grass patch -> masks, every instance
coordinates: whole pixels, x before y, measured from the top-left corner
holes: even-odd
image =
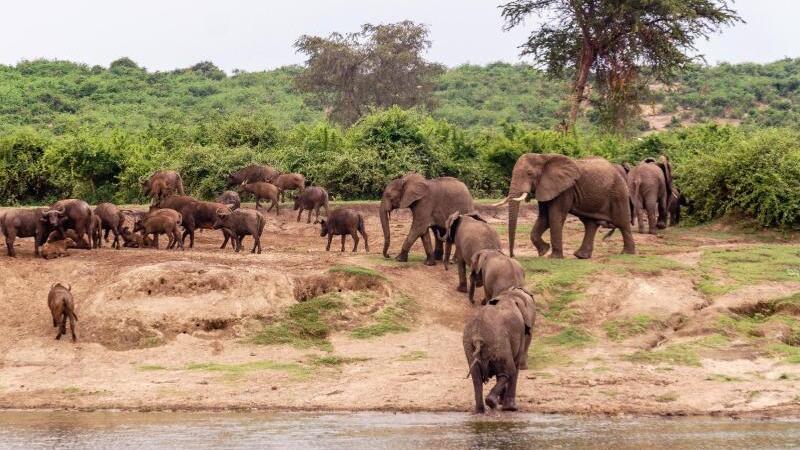
[[[408,325],[413,317],[413,311],[414,303],[412,299],[404,295],[400,295],[400,299],[395,304],[384,307],[374,315],[372,323],[354,329],[349,333],[352,337],[360,339],[366,339],[381,336],[388,334],[405,332],[409,331]]]
[[[568,327],[557,334],[551,336],[543,337],[541,340],[544,344],[571,348],[584,346],[594,341],[593,336],[583,329],[575,327]]]
[[[210,372],[220,373],[227,378],[233,379],[242,377],[254,372],[263,371],[267,370],[284,372],[294,379],[303,379],[308,378],[311,374],[311,369],[305,366],[295,363],[281,363],[269,360],[237,364],[203,363],[191,363],[186,366],[186,370]]]
[[[700,359],[694,347],[690,344],[676,344],[657,350],[644,350],[625,356],[624,359],[631,362],[642,363],[655,365],[664,364],[668,364],[690,366],[700,366]]]
[[[329,273],[341,273],[358,276],[369,277],[384,279],[386,278],[384,274],[376,270],[359,266],[351,265],[335,265],[329,269]]]
[[[729,382],[744,381],[740,378],[723,374],[712,374],[705,378],[706,381],[710,381]]]
[[[800,250],[795,246],[774,244],[770,245],[761,245],[743,248],[705,251],[702,256],[699,266],[703,273],[703,278],[700,286],[704,293],[711,295],[719,295],[736,289],[743,286],[772,281],[800,281]]]
[[[400,361],[413,361],[420,360],[428,358],[428,354],[424,351],[412,351],[404,354],[397,358]]]
[[[773,355],[778,356],[783,358],[786,362],[794,364],[800,364],[800,347],[790,345],[783,343],[777,343],[769,346],[768,345],[768,349]]]
[[[639,274],[653,276],[657,276],[662,275],[664,271],[679,271],[692,269],[686,265],[659,255],[648,255],[638,254],[634,255],[624,254],[615,255],[609,256],[608,261],[617,270],[624,273]]]
[[[645,314],[639,314],[629,318],[606,321],[602,326],[608,338],[614,341],[619,342],[625,339],[642,334],[649,330],[656,320]]]
[[[331,293],[316,297],[304,302],[293,305],[287,310],[282,318],[276,323],[265,326],[263,330],[252,339],[254,343],[263,345],[288,344],[300,348],[316,347],[330,352],[333,348],[327,338],[332,330],[326,319],[333,313],[340,310],[344,307],[344,303],[338,293]]]
[[[661,403],[667,403],[677,401],[678,397],[676,393],[665,393],[654,397],[654,401]]]
[[[371,358],[353,357],[344,357],[332,355],[328,355],[326,356],[313,356],[310,361],[312,365],[316,366],[337,367],[345,364],[349,364],[366,361]]]
[[[155,365],[145,364],[144,365],[140,365],[136,368],[141,371],[156,371],[167,370],[167,368],[163,366],[159,365]]]
[[[534,287],[534,293],[539,294],[546,300],[547,306],[542,311],[542,315],[551,321],[563,323],[572,321],[575,316],[575,311],[571,309],[570,305],[580,299],[582,293],[586,286],[586,278],[598,271],[600,266],[588,260],[539,258],[519,258],[519,261],[524,269],[530,285]]]
[[[538,340],[534,340],[529,349],[528,356],[528,366],[530,370],[540,370],[549,367],[569,364],[570,360],[566,354],[562,350]]]
[[[69,386],[62,389],[62,393],[68,395],[75,395],[80,394],[83,392],[80,388],[73,386]]]

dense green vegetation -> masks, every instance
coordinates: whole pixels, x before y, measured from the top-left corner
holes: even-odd
[[[284,68],[268,72],[225,75],[209,62],[168,73],[149,73],[124,58],[107,69],[62,62],[23,62],[14,67],[0,67],[0,204],[47,203],[57,198],[80,197],[92,202],[107,200],[126,202],[143,201],[138,182],[159,168],[179,170],[190,193],[208,199],[221,192],[226,174],[251,162],[269,163],[281,170],[303,172],[311,183],[326,186],[337,199],[376,199],[388,180],[413,170],[428,176],[454,175],[467,183],[476,197],[504,196],[511,168],[519,155],[528,152],[555,152],[577,157],[597,154],[613,161],[638,161],[646,156],[668,154],[674,163],[677,183],[694,202],[694,219],[705,221],[733,212],[752,218],[764,226],[797,227],[800,223],[800,131],[794,131],[792,78],[800,78],[800,61],[783,61],[768,65],[719,66],[685,74],[681,85],[661,100],[681,104],[688,98],[724,98],[746,109],[736,92],[753,90],[754,101],[790,105],[781,110],[787,120],[766,122],[779,128],[703,125],[666,131],[632,139],[603,133],[585,122],[576,132],[565,135],[552,129],[561,108],[564,84],[546,80],[540,72],[525,65],[462,66],[442,74],[437,88],[438,108],[430,113],[392,108],[371,113],[345,129],[325,122],[323,113],[291,87],[293,77],[301,68]],[[706,103],[698,104],[696,112],[704,118],[729,114],[729,109],[705,111]],[[743,117],[745,124],[761,124],[771,105],[752,116]],[[709,95],[702,84],[716,87]]]

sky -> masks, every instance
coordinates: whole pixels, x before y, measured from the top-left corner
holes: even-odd
[[[503,0],[304,0],[285,1],[205,0],[12,0],[4,2],[0,19],[0,64],[15,64],[20,61],[40,58],[68,60],[106,66],[115,59],[126,55],[149,70],[170,70],[208,60],[230,73],[234,69],[257,71],[303,62],[303,58],[293,50],[293,43],[301,34],[326,35],[334,31],[357,31],[363,23],[386,23],[409,19],[429,26],[433,43],[427,58],[453,67],[464,63],[481,64],[498,61],[520,62],[518,47],[528,34],[526,28],[503,32],[498,6]],[[796,19],[800,14],[800,0],[737,0],[733,5],[747,22],[725,30],[708,41],[699,41],[698,46],[708,63],[729,62],[768,62],[787,57],[800,57],[800,29]]]

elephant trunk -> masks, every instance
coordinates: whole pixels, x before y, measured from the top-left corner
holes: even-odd
[[[516,201],[510,201],[508,207],[508,229],[509,251],[510,256],[514,258],[514,251],[515,237],[517,225],[518,216],[520,207],[520,202]]]
[[[383,252],[382,253],[385,258],[389,258],[388,250],[390,245],[389,215],[391,210],[391,205],[387,199],[382,200],[379,214],[384,240]]]

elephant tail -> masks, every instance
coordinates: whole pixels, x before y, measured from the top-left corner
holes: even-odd
[[[616,230],[616,228],[612,228],[603,236],[602,240],[604,241],[610,238]]]
[[[469,367],[468,372],[466,378],[469,378],[472,370],[475,365],[481,363],[480,358],[481,347],[484,341],[477,339],[473,341],[474,349],[472,356],[473,360]]]

